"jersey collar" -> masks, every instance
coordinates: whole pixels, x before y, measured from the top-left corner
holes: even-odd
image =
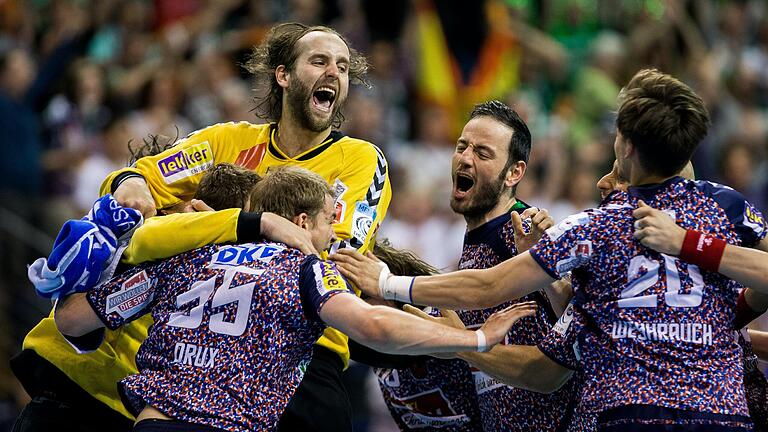
[[[466,233],[465,238],[465,244],[476,244],[485,243],[490,236],[494,236],[500,227],[507,223],[511,218],[511,212],[521,213],[526,209],[530,207],[528,204],[517,198],[516,201],[508,211],[501,215]]]
[[[272,123],[270,126],[268,149],[271,155],[277,159],[282,160],[288,160],[293,159],[297,161],[306,161],[320,154],[328,148],[334,143],[338,141],[346,135],[334,129],[323,142],[311,149],[293,158],[289,157],[282,152],[276,144],[275,138],[277,131],[277,123]]]
[[[660,183],[637,186],[629,186],[628,191],[629,195],[635,198],[643,200],[647,202],[651,201],[660,191],[665,190],[677,183],[684,181],[683,177],[675,176]]]

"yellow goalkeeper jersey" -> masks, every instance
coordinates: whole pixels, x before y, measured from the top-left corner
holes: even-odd
[[[337,223],[334,228],[339,239],[332,249],[351,246],[362,251],[371,250],[379,225],[385,216],[391,197],[387,163],[382,152],[371,143],[346,136],[335,131],[321,144],[292,158],[284,154],[275,143],[276,124],[255,125],[245,122],[216,124],[193,133],[165,152],[139,160],[135,166],[114,172],[102,183],[101,194],[109,193],[113,179],[121,173],[128,171],[139,173],[145,178],[158,208],[166,208],[193,197],[204,171],[217,163],[230,162],[249,168],[263,175],[272,167],[291,165],[306,168],[326,178],[336,192]],[[50,315],[29,333],[24,342],[24,349],[31,349],[61,370],[71,379],[96,398],[130,418],[117,393],[116,382],[128,375],[137,372],[134,357],[152,322],[151,317],[146,316],[114,332],[106,331],[105,341],[97,351],[79,355],[59,333]],[[123,262],[130,264],[165,258],[210,243],[237,242],[237,221],[241,209],[229,209],[224,211],[169,215],[149,219],[137,230],[123,256]],[[346,367],[349,357],[346,335],[329,327],[317,343],[339,354]]]

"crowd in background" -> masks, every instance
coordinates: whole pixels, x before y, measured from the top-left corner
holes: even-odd
[[[768,209],[767,139],[768,135],[768,7],[763,0],[537,0],[389,0],[385,2],[352,0],[0,0],[0,328],[7,329],[0,337],[0,423],[14,416],[23,397],[8,370],[7,357],[19,349],[23,336],[51,307],[36,298],[26,278],[26,264],[48,252],[57,230],[66,219],[82,217],[97,196],[100,183],[109,172],[125,165],[130,156],[129,141],[135,149],[149,133],[182,137],[199,128],[226,121],[261,122],[253,113],[253,82],[241,65],[275,22],[290,21],[333,26],[370,59],[372,88],[351,88],[342,132],[378,144],[389,160],[393,194],[391,209],[379,235],[390,238],[395,246],[410,249],[440,269],[455,269],[466,225],[449,208],[451,153],[473,103],[493,99],[505,100],[527,121],[533,136],[532,160],[516,195],[529,204],[549,209],[556,220],[599,202],[595,183],[613,164],[613,114],[619,89],[636,70],[649,65],[681,78],[704,98],[712,117],[711,131],[693,158],[697,177],[734,186],[764,211]],[[352,371],[352,379],[371,379],[366,370]],[[362,416],[361,431],[370,418]]]

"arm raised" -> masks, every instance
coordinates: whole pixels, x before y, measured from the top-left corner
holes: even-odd
[[[386,269],[371,256],[364,256],[354,251],[340,250],[330,258],[336,263],[342,273],[368,295],[389,300],[398,300],[413,304],[428,305],[456,309],[479,309],[491,307],[541,289],[555,280],[526,252],[488,269],[478,270],[465,270],[433,276],[420,276],[415,278],[403,276],[381,275]]]

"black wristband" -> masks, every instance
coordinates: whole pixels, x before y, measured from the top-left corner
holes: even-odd
[[[255,242],[263,240],[264,238],[261,233],[261,219],[262,213],[258,212],[251,212],[241,211],[238,218],[236,233],[238,242]]]
[[[114,178],[110,186],[110,193],[114,194],[114,193],[121,183],[130,178],[138,177],[144,179],[143,175],[132,171],[128,171],[119,174]]]

